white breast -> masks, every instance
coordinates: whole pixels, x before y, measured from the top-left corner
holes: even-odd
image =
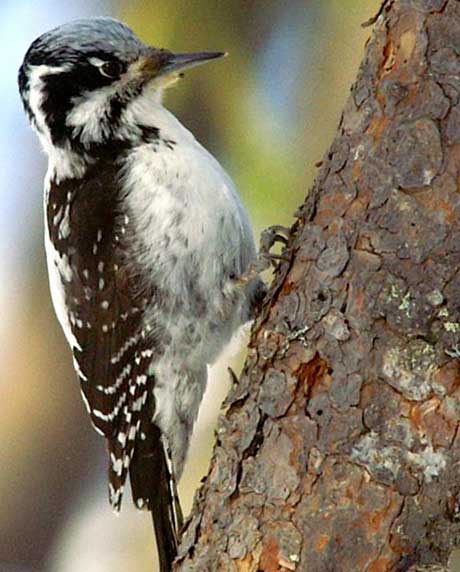
[[[247,216],[231,180],[219,164],[170,113],[158,105],[155,116],[150,119],[160,131],[160,142],[142,145],[133,150],[125,167],[128,209],[135,218],[135,226],[145,245],[145,266],[153,268],[165,287],[173,289],[184,283],[184,277],[190,270],[190,264],[198,265],[204,291],[218,285],[222,287],[222,266],[234,267],[236,274],[243,272],[255,252],[251,228]],[[161,142],[163,137],[174,142],[170,145]]]

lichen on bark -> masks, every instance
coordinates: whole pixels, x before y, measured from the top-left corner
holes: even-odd
[[[460,365],[460,70],[460,3],[456,0],[388,0],[380,15],[331,147],[324,160],[314,186],[301,208],[263,311],[254,327],[248,357],[241,377],[226,401],[226,410],[220,419],[210,471],[196,497],[175,567],[175,572],[240,571],[376,572],[444,569],[451,551],[460,538]]]

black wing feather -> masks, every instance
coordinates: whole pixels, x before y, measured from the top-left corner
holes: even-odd
[[[164,457],[163,445],[158,440],[159,431],[152,422],[154,408],[152,392],[154,380],[148,369],[156,354],[151,333],[144,330],[144,313],[147,306],[151,308],[155,292],[140,288],[139,279],[141,269],[137,268],[128,247],[131,230],[129,218],[122,210],[119,168],[114,157],[109,157],[105,164],[89,171],[82,180],[69,179],[59,183],[51,182],[47,208],[48,232],[52,243],[59,256],[65,257],[71,271],[69,280],[62,280],[70,326],[79,346],[73,348],[75,365],[80,379],[82,393],[95,428],[107,438],[110,459],[109,468],[110,503],[118,511],[120,507],[126,479],[138,442],[155,440]],[[137,489],[142,491],[137,497],[137,504],[149,505],[147,493],[153,495],[139,486],[142,467],[136,467],[133,474],[137,477]]]

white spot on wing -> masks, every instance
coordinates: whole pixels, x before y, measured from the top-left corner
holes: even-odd
[[[112,468],[115,473],[119,476],[121,476],[123,468],[123,464],[122,459],[117,459],[113,453],[111,453],[111,458]]]
[[[121,360],[124,354],[128,349],[136,344],[139,338],[138,334],[137,334],[129,338],[128,339],[123,345],[120,349],[111,359],[111,363],[114,364]]]
[[[91,408],[88,400],[83,390],[80,390],[82,398],[83,401],[88,413],[91,413]]]
[[[88,381],[88,379],[84,374],[81,369],[77,360],[75,356],[73,356],[73,362],[74,368],[76,372],[80,379],[85,380],[83,381]]]
[[[48,228],[45,220],[45,246],[49,278],[50,290],[54,308],[58,319],[64,332],[67,341],[71,347],[81,350],[81,347],[73,332],[66,309],[64,288],[62,282],[63,278],[70,269],[67,256],[63,262],[58,253],[54,248],[49,237]]]
[[[122,405],[123,405],[126,400],[126,393],[123,393],[120,397],[117,403],[111,412],[107,414],[103,414],[101,411],[94,409],[92,412],[93,416],[97,417],[104,421],[113,421],[118,414]]]
[[[129,374],[132,368],[131,364],[127,364],[122,370],[120,374],[116,379],[114,384],[109,386],[105,387],[101,385],[97,385],[96,388],[97,390],[107,394],[115,394],[119,388],[122,384],[124,380]]]
[[[70,206],[71,205],[67,204],[64,211],[64,214],[60,223],[58,234],[60,239],[66,239],[69,237],[70,233]]]

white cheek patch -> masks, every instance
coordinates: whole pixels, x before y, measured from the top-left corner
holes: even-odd
[[[114,97],[118,99],[126,97],[126,105],[128,105],[129,96],[127,96],[130,84],[136,79],[137,75],[130,67],[121,77],[110,85],[88,92],[83,93],[73,101],[73,107],[66,119],[66,125],[72,128],[74,136],[79,138],[83,144],[100,143],[110,137],[113,126],[110,117],[111,107]],[[139,135],[140,131],[135,124],[121,124],[117,133],[120,138],[132,139]],[[99,69],[106,61],[96,58],[90,58],[90,63]]]
[[[115,96],[117,89],[116,85],[101,88],[90,93],[87,92],[83,94],[74,101],[74,106],[66,118],[66,125],[74,128],[75,135],[78,135],[83,144],[94,142],[101,142],[110,134],[110,126],[106,118],[109,111],[112,97]]]

